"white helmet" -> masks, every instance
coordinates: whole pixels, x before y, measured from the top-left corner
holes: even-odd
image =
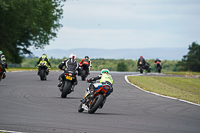
[[[71,59],[76,59],[76,55],[72,54],[68,57]]]
[[[101,72],[101,74],[104,73],[110,74],[110,71],[107,69],[102,69]]]

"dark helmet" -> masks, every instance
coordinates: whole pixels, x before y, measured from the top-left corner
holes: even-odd
[[[86,59],[89,59],[89,56],[85,56]]]

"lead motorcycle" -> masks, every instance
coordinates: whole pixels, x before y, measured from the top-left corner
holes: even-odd
[[[46,62],[47,63],[46,61],[41,61],[37,67],[39,68],[39,75],[41,80],[46,80],[47,78],[47,74],[48,76],[49,72]]]
[[[0,62],[0,82],[2,78],[3,80],[6,76],[4,72],[3,74],[3,69],[2,62]]]
[[[161,62],[156,62],[155,66],[159,74],[161,72],[162,66]]]
[[[75,87],[74,83],[76,79],[76,75],[77,75],[76,71],[69,71],[65,72],[65,78],[64,83],[63,81],[61,87],[59,87],[59,88],[61,92],[61,98],[66,98],[68,94],[69,94],[74,91],[74,87]]]
[[[85,93],[85,95],[83,99],[82,101],[81,99],[81,103],[79,107],[78,112],[80,112],[80,113],[84,111],[86,111],[91,114],[95,113],[98,108],[101,109],[103,106],[106,100],[106,96],[110,94],[110,92],[111,86],[108,84],[94,83],[95,89],[94,93],[92,97],[91,96],[89,88],[88,87]]]

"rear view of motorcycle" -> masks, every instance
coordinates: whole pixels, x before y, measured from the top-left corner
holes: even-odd
[[[84,64],[83,64],[81,68],[80,67],[81,71],[81,78],[84,82],[85,80],[88,75],[88,66]]]
[[[139,73],[143,73],[143,64],[141,60],[139,63],[138,70],[141,72]]]
[[[161,62],[156,62],[155,66],[159,74],[161,71],[162,67]]]
[[[95,87],[95,91],[93,95],[91,95],[89,88],[87,89],[84,97],[82,101],[81,99],[81,103],[78,110],[78,112],[82,113],[80,112],[86,111],[91,114],[95,113],[98,108],[101,109],[103,106],[106,100],[106,96],[110,94],[110,90],[111,86],[108,84],[95,83],[94,85]]]
[[[39,75],[41,80],[46,80],[47,78],[48,73],[49,74],[48,68],[46,62],[47,61],[41,61],[38,66],[39,70]]]
[[[75,88],[74,81],[75,83],[77,73],[74,71],[67,71],[69,72],[65,72],[65,79],[60,88],[59,88],[61,92],[61,98],[66,98],[68,94],[69,94],[74,91],[74,86]]]

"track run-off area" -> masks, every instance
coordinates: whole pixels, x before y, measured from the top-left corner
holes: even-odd
[[[75,88],[75,91],[70,94],[64,99],[60,97],[60,92],[57,86],[58,82],[58,77],[63,71],[52,71],[48,76],[46,81],[41,81],[36,71],[27,71],[23,72],[8,72],[7,77],[0,82],[0,132],[10,132],[41,133],[200,133],[200,106],[181,101],[176,99],[172,99],[155,95],[144,91],[130,84],[126,80],[126,75],[138,75],[138,73],[124,72],[125,73],[115,72],[110,72],[114,80],[114,91],[108,98],[103,108],[98,110],[93,114],[88,114],[87,112],[79,113],[78,109],[80,102],[84,95],[85,91],[89,84],[85,81],[81,81],[81,77],[78,77],[78,84]],[[100,72],[92,72],[87,78],[97,76]]]

